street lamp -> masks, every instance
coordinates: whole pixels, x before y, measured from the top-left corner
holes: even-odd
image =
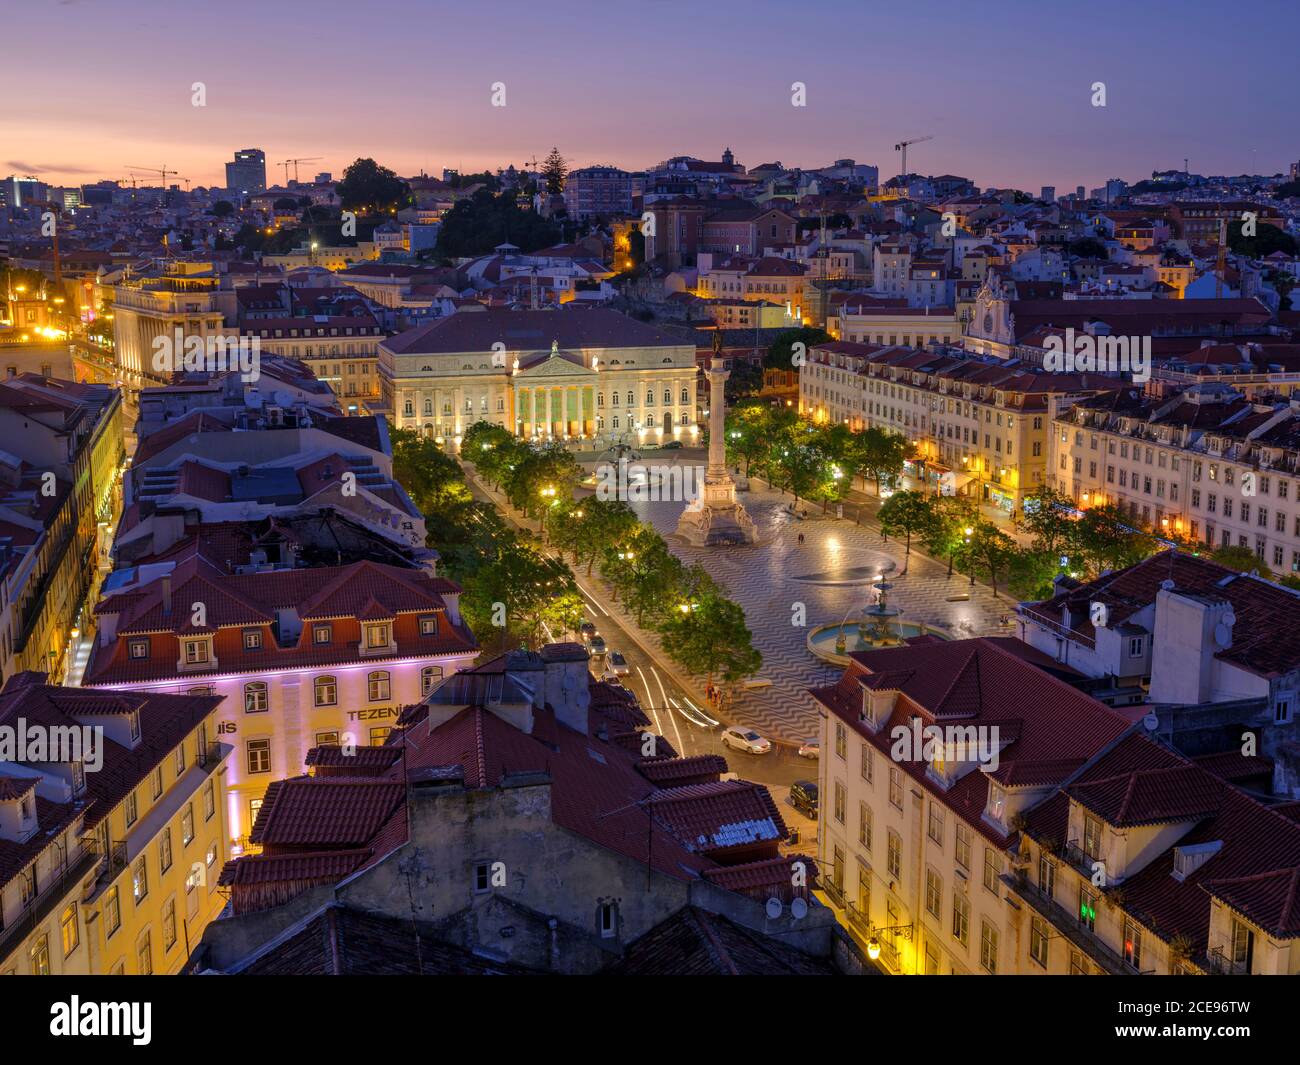
[[[878,936],[883,935],[902,935],[906,940],[911,940],[913,936],[913,930],[911,925],[898,925],[875,930],[867,943],[867,951],[869,958],[873,961],[877,960],[881,952],[881,946]]]

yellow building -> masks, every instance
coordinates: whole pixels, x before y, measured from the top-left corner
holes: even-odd
[[[20,718],[31,745],[33,729],[45,731],[54,746],[56,730],[65,732],[58,747],[0,763],[0,974],[178,974],[207,924],[225,907],[216,883],[226,857],[224,765],[231,748],[214,741],[219,698],[47,687],[41,674],[23,673],[11,678],[0,695],[0,728],[12,728]]]

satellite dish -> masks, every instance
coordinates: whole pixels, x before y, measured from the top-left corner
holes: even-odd
[[[804,918],[808,912],[808,905],[806,900],[801,897],[796,897],[791,904],[791,912],[793,917],[797,920]]]
[[[1158,716],[1154,713],[1149,713],[1143,717],[1143,724],[1148,731],[1154,731],[1158,727],[1159,721]]]
[[[777,897],[772,897],[767,900],[765,907],[768,918],[773,920],[777,919],[782,915],[783,907],[782,902]]]
[[[1225,648],[1231,645],[1231,629],[1226,623],[1220,623],[1215,626],[1214,637],[1218,647]]]
[[[1236,621],[1235,615],[1230,609],[1222,616],[1222,623],[1230,629],[1234,626]]]

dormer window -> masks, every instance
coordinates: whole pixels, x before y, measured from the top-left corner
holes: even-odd
[[[332,626],[329,624],[317,624],[313,626],[313,642],[318,645],[328,644],[332,642]]]
[[[437,615],[429,615],[423,616],[419,619],[420,633],[423,636],[437,635],[439,630]]]
[[[260,650],[262,647],[262,634],[260,630],[256,629],[249,629],[243,631],[243,645],[245,650],[251,651]]]
[[[1090,814],[1085,813],[1083,817],[1083,852],[1087,858],[1094,861],[1099,859],[1101,851],[1101,822]]]
[[[133,742],[139,740],[141,733],[140,715],[138,711],[132,711],[129,716],[130,738]]]
[[[148,639],[131,639],[128,644],[129,650],[129,657],[132,659],[144,659],[149,657],[149,643]]]
[[[183,640],[184,663],[188,665],[204,664],[209,661],[209,642],[205,639]]]
[[[366,646],[371,649],[388,648],[391,644],[391,623],[385,622],[381,623],[369,623],[365,625]]]
[[[86,784],[84,763],[79,760],[72,762],[72,786],[74,795],[80,795],[85,789]]]
[[[1004,820],[1006,805],[1006,792],[1002,787],[990,781],[989,789],[988,808],[989,816],[1000,823]]]

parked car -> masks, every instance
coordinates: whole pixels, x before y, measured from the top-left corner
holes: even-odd
[[[809,739],[799,746],[797,753],[801,757],[815,759],[819,759],[820,755],[820,744],[819,739]]]
[[[662,446],[663,449],[680,449],[683,447],[683,443],[678,440],[671,440],[666,442]]]
[[[753,754],[762,754],[769,753],[772,748],[771,742],[752,730],[740,727],[727,727],[721,734],[721,743],[725,747]]]
[[[802,780],[794,782],[789,791],[789,803],[796,809],[812,819],[817,819],[818,813],[818,784],[812,781]]]
[[[611,650],[607,652],[606,665],[606,671],[618,676],[626,675],[630,673],[630,667],[622,653],[616,650]]]
[[[597,629],[594,623],[588,621],[581,624],[578,631],[580,637],[583,643],[588,643],[598,634]]]
[[[590,638],[588,644],[589,650],[592,656],[604,655],[606,652],[606,645],[604,640],[600,635],[595,635]]]

